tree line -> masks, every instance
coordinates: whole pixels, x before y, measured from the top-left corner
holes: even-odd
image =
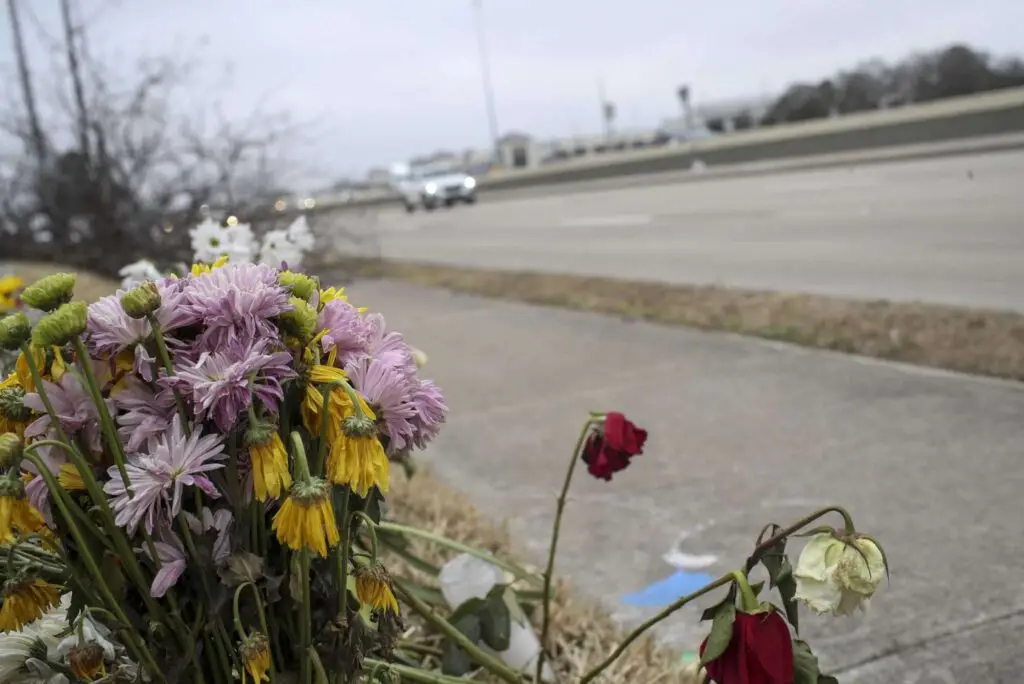
[[[759,119],[751,112],[743,112],[732,122],[736,129],[816,119],[878,109],[896,107],[1024,85],[1024,60],[1017,57],[998,58],[964,44],[955,44],[941,49],[913,55],[893,63],[878,59],[870,60],[816,83],[795,83],[773,102]],[[724,131],[724,120],[707,121],[709,129]]]

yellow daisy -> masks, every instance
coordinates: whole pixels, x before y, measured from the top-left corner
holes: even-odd
[[[356,595],[362,604],[370,606],[373,611],[390,611],[394,614],[399,614],[399,607],[392,588],[390,577],[385,569],[378,564],[372,567],[361,566],[356,569],[355,575]]]
[[[67,491],[85,491],[86,487],[80,471],[71,463],[65,463],[60,466],[58,474],[58,481],[61,487]]]
[[[57,604],[60,598],[60,588],[39,578],[10,580],[4,586],[2,592],[2,606],[0,606],[0,631],[5,632],[20,630],[25,625],[41,617],[44,613]]]
[[[239,647],[239,655],[248,674],[252,677],[254,682],[269,681],[267,673],[270,669],[271,659],[268,640],[266,636],[260,633],[254,633],[243,640]],[[245,678],[243,672],[243,683]]]
[[[316,477],[305,481],[297,481],[293,483],[289,495],[273,518],[272,529],[276,534],[279,542],[294,550],[309,549],[326,559],[328,546],[333,547],[339,543],[340,537],[330,496],[330,486],[323,480]]]
[[[199,276],[210,273],[214,269],[220,268],[228,263],[228,258],[226,255],[220,257],[211,264],[199,263],[193,264],[191,268],[191,272],[193,276]]]
[[[348,485],[358,496],[365,498],[372,488],[376,487],[382,492],[387,492],[389,484],[389,461],[377,436],[377,430],[372,418],[373,413],[368,414],[372,417],[360,416],[350,416],[343,421],[343,433],[332,442],[327,463],[327,475],[332,483]]]
[[[263,443],[250,443],[249,451],[252,468],[254,492],[257,500],[262,502],[269,498],[277,499],[291,487],[292,479],[289,469],[288,457],[286,449],[276,429],[272,430]]]
[[[25,494],[25,485],[21,478],[8,476],[0,480],[0,543],[5,543],[14,540],[16,533],[22,535],[34,533],[45,527],[45,522],[41,514],[28,501]]]
[[[11,275],[0,277],[0,312],[4,312],[16,308],[17,304],[17,299],[15,295],[23,288],[24,282],[21,278]]]
[[[67,659],[69,668],[79,679],[89,682],[107,675],[104,659],[104,649],[96,642],[90,641],[82,645],[74,646],[69,649]]]

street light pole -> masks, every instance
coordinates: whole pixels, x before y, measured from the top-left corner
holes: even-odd
[[[490,133],[494,150],[494,162],[501,164],[501,154],[499,140],[499,131],[493,89],[491,81],[490,68],[482,15],[482,0],[472,0],[479,53],[480,59],[485,100],[489,124]]]

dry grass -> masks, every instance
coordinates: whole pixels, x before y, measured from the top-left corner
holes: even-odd
[[[1024,380],[1024,315],[1012,312],[976,310],[942,305],[855,300],[807,294],[776,293],[709,286],[691,286],[617,280],[608,278],[462,268],[415,263],[366,260],[342,265],[350,272],[365,277],[379,277],[407,281],[483,296],[590,311],[669,324],[679,324],[707,330],[727,331],[814,347],[970,373]]]
[[[75,298],[81,300],[90,302],[107,295],[114,294],[119,282],[75,268],[63,268],[53,264],[30,262],[13,262],[2,275],[9,273],[22,278],[26,284],[30,284],[42,277],[61,271],[76,272],[78,276],[75,291]]]
[[[411,480],[396,472],[388,499],[389,517],[509,558],[516,558],[516,550],[506,531],[492,524],[459,493],[449,489],[426,469],[419,471]],[[580,676],[603,659],[625,635],[605,611],[591,602],[580,599],[563,583],[558,588],[553,603],[551,633],[551,644],[558,681],[578,681]],[[641,639],[625,652],[600,681],[611,684],[671,682],[675,684],[687,684],[681,671],[682,663],[679,653],[657,646],[652,639]],[[456,554],[449,550],[413,539],[410,547],[417,555],[435,565],[441,565]],[[415,573],[396,559],[389,559],[389,565],[400,575]]]

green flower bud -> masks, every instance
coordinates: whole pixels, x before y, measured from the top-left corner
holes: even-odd
[[[376,435],[377,429],[374,422],[365,417],[351,416],[344,418],[343,425],[343,430],[346,435],[351,437],[364,436]]]
[[[23,448],[22,440],[16,434],[8,432],[0,435],[0,467],[7,469],[13,468],[19,464],[22,458]]]
[[[120,299],[121,304],[128,316],[134,319],[142,319],[159,309],[162,303],[159,291],[155,283],[151,282],[146,282],[123,294]]]
[[[279,323],[282,330],[296,338],[303,344],[308,343],[313,337],[316,331],[317,321],[317,312],[310,304],[296,296],[292,296],[289,302],[293,308],[279,317]]]
[[[279,275],[279,283],[284,287],[290,290],[293,295],[305,301],[309,301],[314,293],[320,288],[317,279],[307,275],[290,271],[282,271]]]
[[[53,311],[63,304],[70,302],[72,298],[77,276],[72,273],[56,273],[41,279],[25,289],[21,295],[21,300],[27,305],[33,308],[48,312]]]
[[[25,390],[19,386],[0,389],[0,416],[8,420],[19,422],[26,422],[32,417],[32,411],[24,405]]]
[[[0,347],[8,351],[14,351],[18,349],[31,338],[31,323],[27,315],[23,312],[18,312],[7,316],[0,320]]]
[[[73,302],[61,305],[57,310],[42,317],[35,327],[32,333],[32,341],[34,345],[40,347],[63,346],[85,332],[87,317],[87,305],[83,302]]]
[[[272,436],[277,430],[277,426],[267,422],[257,420],[250,422],[245,435],[245,444],[248,446],[260,446],[269,442]]]

